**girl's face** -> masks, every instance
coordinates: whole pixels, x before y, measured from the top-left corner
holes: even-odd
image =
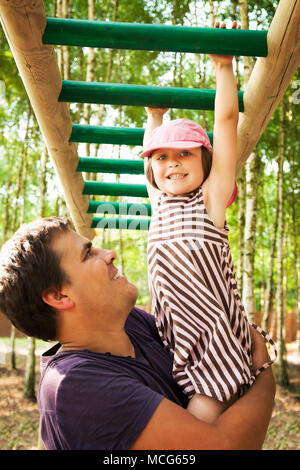
[[[188,149],[159,149],[154,151],[151,156],[154,179],[158,187],[161,191],[171,195],[181,195],[192,191],[201,185],[204,177],[204,174],[202,166],[201,147]]]

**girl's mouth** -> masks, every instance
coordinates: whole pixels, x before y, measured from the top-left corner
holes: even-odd
[[[187,177],[187,174],[181,173],[176,173],[172,174],[168,176],[167,175],[167,179],[172,180],[176,180],[183,179],[186,175]]]

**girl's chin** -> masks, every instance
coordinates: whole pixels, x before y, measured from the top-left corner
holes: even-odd
[[[189,193],[195,190],[199,187],[201,183],[199,184],[195,186],[196,185],[176,184],[168,185],[164,187],[161,191],[166,193],[169,195],[181,195]]]

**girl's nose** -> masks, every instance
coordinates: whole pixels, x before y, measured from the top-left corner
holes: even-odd
[[[175,160],[170,160],[169,165],[171,167],[175,167],[180,165],[180,161],[178,160],[173,159]]]

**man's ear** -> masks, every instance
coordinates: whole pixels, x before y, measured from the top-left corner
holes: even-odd
[[[59,289],[55,288],[48,288],[43,291],[42,295],[42,299],[43,301],[57,310],[68,310],[74,307],[74,303],[72,299],[68,296],[63,294],[62,293]]]

